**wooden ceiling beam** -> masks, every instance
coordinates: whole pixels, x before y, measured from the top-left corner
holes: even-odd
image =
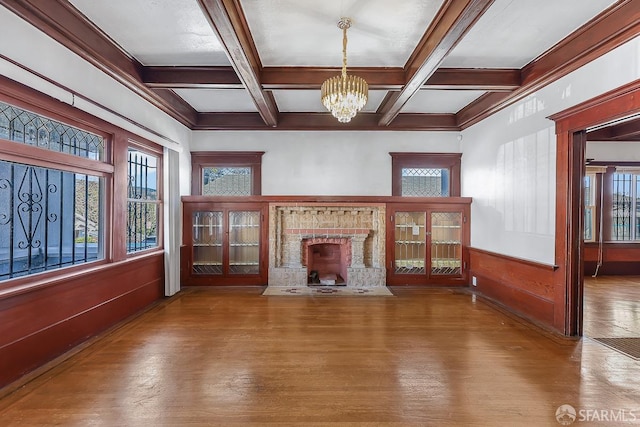
[[[153,66],[142,68],[142,78],[144,83],[153,88],[243,88],[242,83],[231,66]],[[421,89],[451,89],[497,91],[513,91],[520,86],[520,69],[478,69],[442,68],[435,71]],[[319,90],[325,79],[340,74],[340,68],[296,67],[264,67],[261,74],[262,89],[271,90],[304,89]],[[379,90],[399,90],[404,84],[405,71],[401,68],[353,67],[348,72],[363,78],[368,82],[370,89]]]
[[[154,88],[204,88],[227,89],[227,88],[240,89],[244,88],[233,67],[229,66],[151,66],[142,68],[142,78],[144,83],[148,86]]]
[[[424,84],[423,89],[462,89],[471,90],[502,91],[509,92],[518,88],[521,83],[521,71],[518,69],[479,69],[454,68],[439,68],[434,73]]]
[[[170,116],[189,127],[196,122],[196,112],[193,108],[185,106],[181,98],[174,94],[165,94],[159,95],[143,83],[141,76],[142,65],[124,52],[106,35],[67,1],[53,0],[42,1],[34,0],[3,0],[2,5],[64,46],[149,102]]]
[[[237,0],[198,0],[207,20],[223,45],[237,75],[253,100],[261,117],[268,126],[275,127],[278,123],[278,109],[271,93],[263,90],[260,80],[260,61],[239,4]]]
[[[588,132],[587,133],[587,141],[640,141],[640,117],[617,124],[613,124],[604,128]]]
[[[278,128],[268,127],[260,118],[259,113],[198,113],[198,121],[193,130],[291,130],[310,131],[333,130],[410,130],[414,131],[427,130],[459,131],[454,114],[399,114],[397,120],[389,126],[378,126],[378,115],[374,113],[360,113],[348,123],[337,123],[336,119],[329,113],[280,113]]]
[[[447,0],[421,40],[405,67],[407,75],[407,83],[395,96],[391,97],[380,107],[379,112],[381,116],[379,123],[382,126],[388,126],[400,112],[402,108],[411,97],[415,95],[418,91],[436,71],[446,56],[477,21],[493,2],[493,0]]]
[[[486,96],[478,102],[474,102],[457,113],[459,127],[464,129],[482,120],[508,106],[530,95],[547,85],[561,78],[603,55],[637,36],[640,32],[640,2],[636,0],[621,0],[572,33],[549,50],[527,65],[522,70],[522,81],[520,87],[508,94]]]

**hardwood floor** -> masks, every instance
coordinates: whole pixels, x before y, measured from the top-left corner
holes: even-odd
[[[476,426],[560,426],[554,416],[559,405],[570,404],[578,411],[624,411],[625,420],[640,423],[640,363],[589,339],[569,340],[549,336],[462,290],[394,288],[395,297],[260,296],[261,288],[187,289],[105,336],[0,401],[0,418],[2,426],[184,426],[241,425]]]
[[[640,337],[640,276],[602,276],[594,278],[585,276],[584,287],[584,317],[583,324],[585,337]]]

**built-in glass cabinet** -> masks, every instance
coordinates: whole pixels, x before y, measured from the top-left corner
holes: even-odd
[[[191,219],[185,229],[185,235],[190,241],[190,261],[187,281],[191,284],[262,284],[266,261],[263,256],[262,245],[266,240],[264,236],[264,209],[262,204],[236,206],[232,204],[190,204],[185,206],[185,215]]]
[[[390,243],[387,254],[389,260],[388,284],[452,284],[466,279],[464,274],[465,262],[464,249],[468,232],[466,226],[468,205],[435,207],[403,205],[391,205],[389,211],[389,219],[388,230]]]

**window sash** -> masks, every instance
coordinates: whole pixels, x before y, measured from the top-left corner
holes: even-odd
[[[105,183],[102,177],[5,161],[0,161],[0,264],[0,281],[104,259],[104,230],[103,226]]]
[[[127,170],[128,170],[126,248],[128,254],[160,247],[160,230],[161,198],[158,190],[159,184],[159,156],[152,154],[131,145],[128,149]]]

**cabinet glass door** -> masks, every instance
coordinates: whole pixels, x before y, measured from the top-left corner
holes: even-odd
[[[426,212],[395,212],[395,249],[394,272],[397,274],[425,275],[426,247]]]
[[[259,274],[260,246],[260,212],[256,211],[229,211],[228,215],[229,233],[229,274]]]
[[[430,275],[460,275],[462,271],[462,212],[431,212],[430,216],[431,224],[430,265]]]
[[[198,211],[193,213],[192,223],[193,225],[193,274],[212,274],[216,275],[223,274],[223,220],[222,212],[216,211]]]

